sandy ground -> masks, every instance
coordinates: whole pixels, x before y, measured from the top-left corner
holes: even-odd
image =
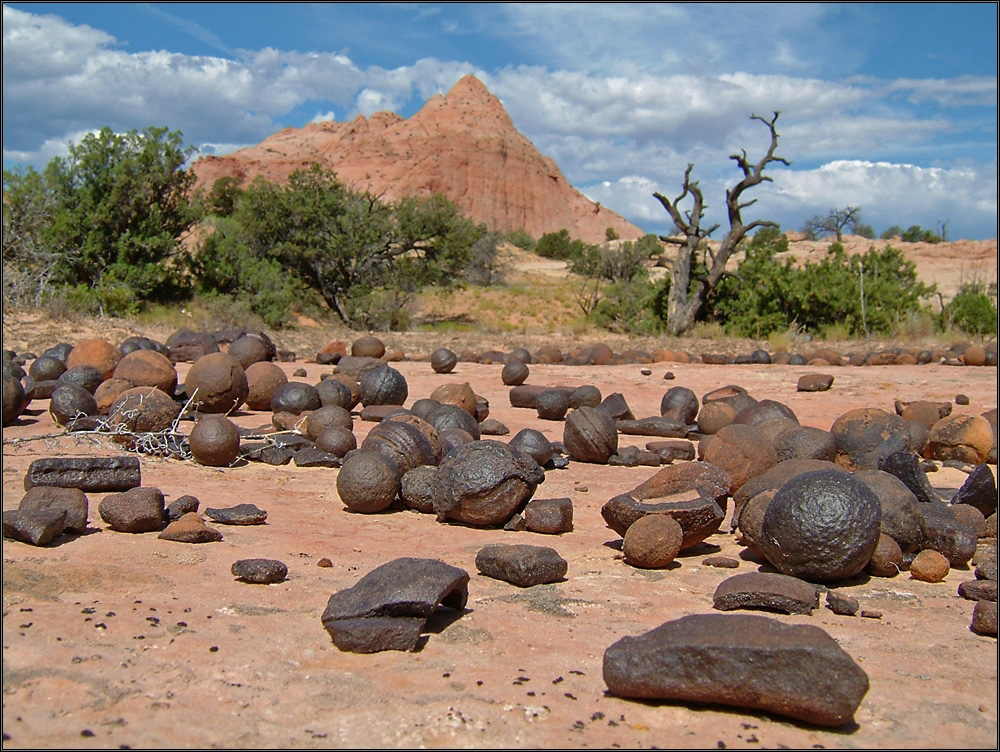
[[[841,588],[882,619],[837,616],[822,606],[809,616],[773,616],[786,623],[814,624],[828,631],[868,674],[871,685],[851,726],[820,730],[768,714],[714,706],[628,701],[607,695],[601,672],[603,652],[614,642],[688,614],[711,613],[712,593],[724,578],[760,567],[747,557],[736,570],[714,569],[701,563],[712,552],[738,556],[743,551],[729,532],[720,532],[663,571],[635,570],[621,559],[619,539],[604,523],[599,510],[606,501],[649,477],[655,470],[571,464],[568,470],[549,471],[535,498],[571,497],[576,529],[559,536],[439,524],[433,516],[404,511],[362,516],[346,512],[335,489],[336,470],[250,465],[220,469],[142,456],[143,485],[160,487],[169,502],[186,493],[200,497],[203,509],[252,502],[270,513],[265,527],[225,527],[223,542],[192,545],[109,531],[96,512],[102,494],[90,494],[91,530],[43,549],[3,540],[3,748],[54,747],[592,747],[995,748],[997,743],[997,642],[970,632],[973,603],[956,595],[959,583],[973,577],[971,570],[952,570],[944,582],[933,585],[908,578],[868,579]],[[891,411],[894,398],[951,401],[961,391],[972,403],[954,410],[979,414],[996,405],[997,370],[946,366],[831,368],[835,383],[828,393],[797,393],[794,385],[805,368],[655,364],[647,377],[635,366],[594,367],[532,366],[528,384],[594,384],[605,394],[622,391],[636,416],[656,415],[665,389],[684,384],[700,395],[723,384],[740,383],[756,397],[783,400],[805,424],[825,428],[852,407],[872,405]],[[338,651],[319,621],[328,597],[398,555],[436,558],[470,572],[468,609],[430,620],[427,639],[417,652],[356,655]],[[39,457],[117,453],[115,447],[67,436],[17,443],[12,440],[56,432],[42,402],[3,434],[3,509],[18,506],[28,464]],[[425,361],[394,364],[408,379],[410,404],[443,383],[469,381],[513,434],[529,425],[560,441],[564,424],[538,420],[533,411],[511,408],[498,366],[460,363],[451,375],[435,375]],[[477,574],[474,561],[479,548],[494,541],[552,546],[570,563],[565,582],[524,589]],[[229,574],[233,561],[254,557],[279,558],[289,566],[288,580],[271,586],[242,585]],[[930,477],[937,488],[957,489],[965,475],[945,467]],[[331,368],[302,362],[282,364],[287,373],[304,366],[311,384]],[[240,426],[266,425],[271,414],[244,412],[235,417]],[[355,419],[359,442],[373,425]],[[646,439],[622,436],[622,444],[642,445]],[[334,566],[316,566],[326,556]]]

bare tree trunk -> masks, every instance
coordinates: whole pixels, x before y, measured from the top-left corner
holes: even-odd
[[[730,156],[740,167],[744,175],[742,180],[726,192],[726,203],[730,228],[715,252],[705,247],[707,273],[692,277],[696,252],[705,240],[718,228],[719,223],[707,229],[701,228],[705,207],[703,193],[697,181],[690,180],[694,164],[689,164],[685,173],[682,193],[672,201],[659,193],[653,194],[671,216],[683,239],[661,236],[661,240],[678,246],[677,254],[670,266],[671,288],[668,297],[666,329],[670,335],[679,336],[693,327],[709,296],[723,278],[727,262],[745,236],[754,228],[778,226],[774,222],[758,220],[744,226],[741,215],[742,210],[756,203],[756,198],[741,204],[740,199],[744,191],[762,182],[771,182],[771,178],[762,174],[771,161],[789,165],[787,160],[774,154],[778,143],[778,135],[775,126],[779,113],[775,112],[770,120],[756,115],[751,116],[751,120],[759,120],[769,127],[772,142],[764,157],[754,165],[749,162],[745,150]],[[693,202],[692,209],[683,212],[679,203],[691,195]]]

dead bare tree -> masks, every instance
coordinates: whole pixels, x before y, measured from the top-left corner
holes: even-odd
[[[740,202],[744,191],[763,182],[771,182],[772,178],[763,174],[764,169],[773,161],[789,165],[787,160],[775,154],[778,142],[776,127],[779,112],[775,112],[770,120],[755,114],[750,119],[762,121],[771,131],[771,143],[764,157],[755,164],[749,162],[746,151],[729,156],[739,164],[744,176],[736,185],[726,191],[726,204],[730,229],[721,241],[717,250],[712,251],[704,241],[721,225],[716,224],[707,229],[701,227],[706,206],[699,182],[690,180],[694,164],[689,164],[685,173],[682,193],[672,201],[658,192],[653,194],[670,215],[683,238],[660,236],[662,241],[679,246],[676,256],[669,264],[671,286],[668,298],[666,327],[669,334],[676,336],[684,333],[692,327],[705,304],[709,294],[723,278],[727,262],[745,236],[758,227],[776,227],[777,223],[766,220],[756,220],[744,225],[741,211],[755,203],[756,199]],[[706,271],[693,273],[696,254],[700,249],[704,251]],[[685,211],[679,206],[689,195],[693,202],[690,210]]]
[[[855,233],[861,224],[861,207],[849,206],[839,209],[831,208],[826,216],[818,215],[807,221],[804,227],[805,233],[813,239],[832,234],[836,237],[837,242],[842,242],[844,230],[849,228]]]

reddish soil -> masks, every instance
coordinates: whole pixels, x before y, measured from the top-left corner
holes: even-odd
[[[42,549],[3,540],[3,747],[613,747],[974,748],[997,744],[997,642],[969,631],[974,603],[957,596],[958,583],[973,577],[971,570],[952,570],[943,583],[874,578],[841,588],[882,619],[837,616],[822,606],[810,616],[774,615],[783,622],[817,625],[828,631],[868,674],[871,685],[850,727],[822,730],[766,714],[716,706],[627,701],[605,694],[601,657],[611,643],[688,614],[711,612],[711,594],[724,578],[760,567],[745,557],[737,570],[713,569],[700,563],[709,554],[741,555],[729,525],[661,572],[634,569],[622,561],[618,536],[606,527],[599,510],[607,500],[653,475],[654,469],[571,464],[568,470],[549,471],[535,498],[571,497],[575,511],[575,531],[557,536],[440,524],[431,516],[406,511],[366,515],[346,513],[335,490],[336,470],[249,465],[223,469],[142,456],[143,485],[161,488],[169,501],[190,493],[212,508],[251,501],[270,513],[266,527],[219,527],[225,541],[197,546],[108,531],[96,511],[101,495],[91,493],[91,531]],[[710,365],[655,364],[649,377],[636,366],[592,367],[532,366],[529,384],[594,384],[605,394],[621,391],[637,416],[658,414],[660,396],[672,385],[686,385],[697,393],[738,382],[758,398],[780,399],[795,410],[802,423],[828,429],[836,417],[852,407],[871,405],[892,411],[893,398],[951,401],[961,391],[972,403],[954,410],[979,414],[996,405],[996,369],[943,366],[830,368],[836,380],[828,393],[797,393],[794,384],[806,368]],[[348,654],[334,648],[319,619],[329,597],[380,564],[399,556],[435,557],[471,573],[467,611],[431,621],[426,643],[415,653]],[[70,436],[14,442],[58,432],[41,402],[32,404],[29,414],[3,432],[3,509],[17,507],[27,466],[38,457],[117,453],[109,443]],[[469,381],[513,433],[530,425],[561,441],[563,423],[539,421],[533,411],[511,408],[498,366],[460,363],[452,374],[436,375],[425,361],[394,363],[409,381],[409,403],[443,383]],[[525,589],[478,575],[473,561],[479,548],[494,541],[552,546],[570,563],[565,582]],[[266,587],[241,584],[229,572],[234,560],[254,557],[279,558],[290,567],[287,581]],[[966,475],[944,467],[930,478],[937,488],[958,488]],[[244,412],[235,418],[244,427],[267,424],[271,414]],[[330,367],[289,362],[286,373],[305,366],[311,384]],[[359,442],[373,425],[355,419]],[[646,439],[622,436],[622,444],[642,445]]]

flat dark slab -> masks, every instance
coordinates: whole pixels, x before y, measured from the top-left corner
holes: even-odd
[[[103,492],[124,491],[141,485],[140,463],[137,457],[131,456],[107,457],[42,458],[32,462],[25,476],[24,483],[25,490],[38,486],[54,486],[68,488],[77,488],[85,492]]]
[[[786,625],[773,618],[746,614],[708,614],[687,616],[667,623],[642,635],[623,638],[604,651],[603,677],[611,693],[622,697],[715,703],[776,713],[819,726],[834,727],[850,722],[869,688],[868,676],[823,629],[809,625]]]
[[[713,596],[714,608],[723,611],[750,608],[769,609],[791,614],[808,614],[818,606],[819,590],[816,586],[795,577],[777,573],[759,572],[750,572],[732,576],[719,584]]]
[[[462,610],[467,602],[469,574],[465,571],[436,560],[405,557],[393,560],[369,572],[353,586],[332,595],[322,616],[324,626],[339,649],[350,652],[369,653],[387,650],[415,650],[426,621],[439,605]]]

